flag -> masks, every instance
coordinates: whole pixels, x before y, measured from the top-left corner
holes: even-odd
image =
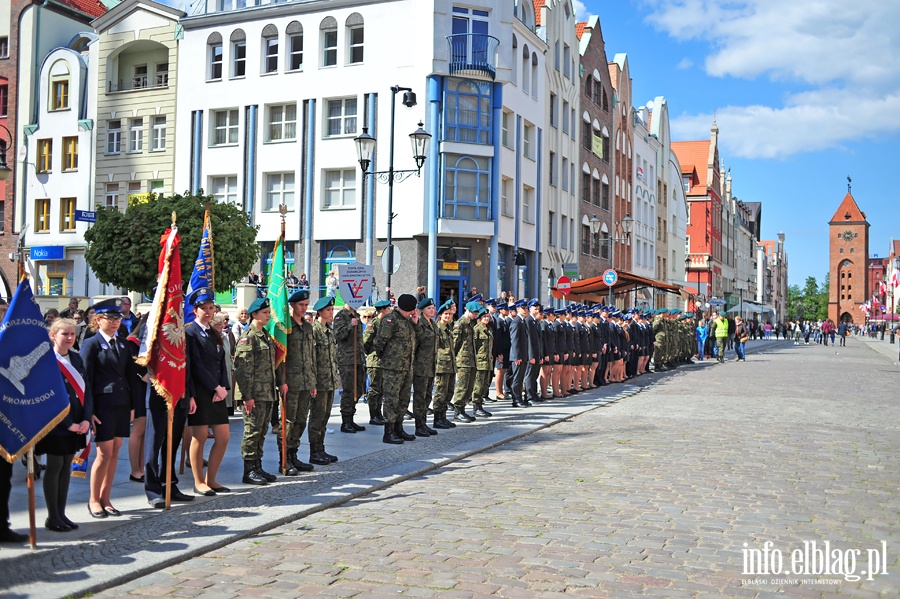
[[[40,308],[34,300],[27,278],[19,284],[0,327],[0,456],[11,463],[23,455],[65,418],[69,410],[69,398]]]
[[[159,275],[157,287],[147,322],[148,339],[146,346],[137,359],[137,363],[148,368],[150,379],[157,393],[166,399],[170,407],[185,394],[186,382],[186,370],[184,325],[183,312],[184,308],[179,247],[180,238],[177,233],[177,227],[173,225],[161,238],[162,249],[159,260]]]
[[[268,298],[270,303],[271,319],[265,328],[272,337],[275,344],[275,367],[279,366],[285,359],[286,353],[287,338],[292,329],[292,325],[285,278],[284,243],[283,233],[277,240],[273,253],[271,269],[269,275]]]
[[[188,324],[194,320],[193,306],[188,302],[188,298],[194,290],[204,287],[214,290],[213,251],[213,241],[209,211],[207,210],[204,216],[203,230],[199,250],[185,295],[184,322]]]
[[[898,272],[896,269],[893,273],[891,281],[891,286],[895,288],[899,286],[900,286],[900,276],[898,276]]]
[[[887,287],[884,281],[879,281],[879,294],[883,296],[887,294]]]

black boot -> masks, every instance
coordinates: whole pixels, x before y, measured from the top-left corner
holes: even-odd
[[[415,436],[422,437],[427,437],[432,436],[425,424],[425,420],[422,418],[416,418],[415,423]]]
[[[467,414],[464,406],[462,407],[454,405],[455,414],[453,419],[459,422],[470,423],[476,420],[475,418]]]
[[[404,416],[403,420],[412,420],[414,419],[414,415],[408,410],[407,410]]]
[[[357,429],[353,425],[352,420],[352,416],[342,416],[342,424],[339,430],[344,433],[356,433]]]
[[[403,428],[403,420],[398,421],[394,422],[394,430],[398,437],[399,437],[404,441],[415,441],[416,437],[405,432]]]
[[[319,450],[322,456],[323,456],[329,460],[329,463],[333,463],[338,461],[338,457],[330,454],[326,452],[324,446],[324,442],[320,442],[319,446]]]
[[[372,408],[370,404],[370,417],[369,424],[377,426],[382,426],[386,424],[382,414],[381,408]]]
[[[383,443],[399,445],[404,443],[403,439],[398,436],[394,430],[394,427],[392,423],[385,423],[384,426]]]
[[[320,450],[320,446],[318,444],[314,445],[310,444],[310,463],[318,465],[328,465],[332,463],[329,457],[323,455],[324,452]]]
[[[484,404],[480,402],[475,404],[475,408],[474,413],[475,416],[486,417],[491,417],[493,414],[484,409],[483,405]]]
[[[353,421],[352,416],[350,422],[350,423],[353,428],[358,432],[364,431],[367,429],[363,426],[359,425],[354,422]]]
[[[256,460],[244,460],[244,472],[242,481],[247,484],[258,485],[266,485],[268,481],[257,473],[256,468]]]
[[[297,470],[306,472],[314,470],[314,467],[310,464],[303,462],[298,459],[298,449],[288,450],[288,462]]]
[[[435,410],[433,425],[435,429],[449,429],[454,427],[453,423],[446,420],[446,410]]]
[[[277,476],[267,472],[262,468],[262,460],[256,460],[256,469],[258,474],[268,482],[277,482]]]
[[[299,474],[299,472],[293,465],[290,458],[283,462],[281,453],[279,450],[278,472],[283,475],[288,476],[295,476]],[[282,467],[282,463],[284,463],[286,467]]]

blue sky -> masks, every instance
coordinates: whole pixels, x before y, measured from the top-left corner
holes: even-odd
[[[762,237],[769,240],[784,231],[789,263],[789,283],[802,285],[807,276],[815,276],[821,284],[828,269],[828,223],[847,191],[847,175],[852,177],[852,194],[870,222],[870,254],[887,255],[891,237],[900,238],[900,198],[892,173],[899,173],[894,156],[900,146],[900,36],[895,29],[900,20],[900,2],[893,0],[667,0],[587,0],[574,2],[580,20],[599,14],[608,57],[627,52],[633,81],[633,102],[639,106],[659,95],[667,97],[674,140],[707,139],[714,114],[718,124],[720,156],[732,173],[734,194],[742,200],[763,202]]]

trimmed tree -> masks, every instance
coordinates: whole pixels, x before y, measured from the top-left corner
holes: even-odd
[[[176,213],[182,251],[182,276],[184,281],[189,281],[202,234],[204,212],[208,201],[214,246],[214,265],[215,283],[219,290],[224,290],[247,274],[258,260],[259,248],[256,242],[257,227],[251,225],[246,214],[234,205],[215,202],[212,196],[203,195],[202,189],[198,195],[177,195],[158,197],[151,193],[147,202],[131,204],[124,213],[114,208],[97,207],[97,221],[84,236],[89,245],[86,254],[86,261],[102,283],[148,294],[156,284],[161,237],[170,225],[172,212]]]

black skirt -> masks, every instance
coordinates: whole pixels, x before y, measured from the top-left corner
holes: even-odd
[[[226,424],[229,422],[229,418],[227,404],[225,400],[213,402],[214,392],[210,390],[202,389],[198,388],[195,396],[196,410],[194,414],[188,415],[188,426],[196,426]]]
[[[35,453],[39,455],[47,455],[62,456],[73,455],[86,447],[86,435],[73,433],[66,434],[49,434],[40,440],[35,447]]]

